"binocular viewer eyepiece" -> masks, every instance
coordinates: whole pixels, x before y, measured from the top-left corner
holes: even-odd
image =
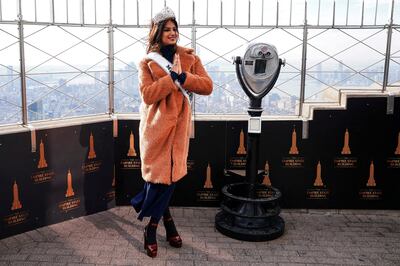
[[[285,64],[278,56],[276,48],[272,45],[264,43],[257,43],[251,44],[247,47],[245,54],[242,59],[240,56],[234,57],[234,64],[236,64],[236,72],[240,85],[251,100],[257,100],[257,102],[261,102],[261,100],[273,87],[279,75],[281,66]]]

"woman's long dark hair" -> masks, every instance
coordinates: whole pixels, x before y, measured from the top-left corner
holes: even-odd
[[[151,22],[151,28],[148,37],[148,42],[146,50],[147,53],[152,52],[159,52],[162,45],[162,34],[166,24],[169,21],[173,22],[176,28],[178,33],[179,33],[178,28],[178,24],[175,18],[170,18],[157,23]]]

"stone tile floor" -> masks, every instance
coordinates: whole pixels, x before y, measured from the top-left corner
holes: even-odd
[[[172,208],[172,213],[185,245],[178,250],[166,244],[164,227],[160,225],[158,231],[159,250],[157,258],[151,259],[144,253],[142,232],[145,222],[136,221],[136,214],[131,207],[117,207],[107,211],[45,227],[1,240],[0,241],[0,265],[177,265],[181,266],[192,265],[331,265],[400,265],[400,211],[364,210],[294,210],[284,209],[281,214],[286,223],[286,229],[283,236],[275,240],[267,242],[247,242],[231,239],[220,234],[214,227],[214,219],[218,208],[188,208],[178,207]]]

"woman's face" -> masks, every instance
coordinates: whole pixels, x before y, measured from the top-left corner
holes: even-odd
[[[167,21],[163,30],[162,36],[161,40],[163,45],[174,45],[178,42],[177,41],[179,34],[175,25],[172,21]]]

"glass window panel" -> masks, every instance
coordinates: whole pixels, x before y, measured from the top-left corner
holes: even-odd
[[[362,0],[353,0],[349,2],[349,9],[348,24],[351,25],[361,25],[362,9]]]
[[[396,0],[398,1],[395,1],[394,12],[393,19],[393,23],[399,25],[400,23],[400,1]]]
[[[303,0],[293,0],[292,7],[292,15],[291,24],[294,25],[303,25],[304,23],[305,2],[304,0]]]
[[[333,17],[333,8],[334,0],[321,0],[320,11],[320,25],[332,25]]]
[[[279,25],[289,25],[290,19],[290,0],[286,1],[279,1]]]
[[[59,1],[54,1],[54,2],[55,22],[62,23],[66,23],[67,21],[67,0],[57,0]]]
[[[2,14],[2,20],[5,21],[13,21],[17,19],[18,15],[18,9],[17,0],[5,0],[7,1],[2,0],[1,2]]]
[[[235,22],[236,20],[236,25],[248,25],[248,20],[249,6],[249,2],[248,0],[244,0],[240,1],[236,0],[236,11],[235,18],[236,16]]]
[[[208,13],[208,21],[209,25],[220,25],[221,21],[221,2],[219,1],[214,1],[208,0],[208,6],[209,4]]]
[[[116,24],[122,25],[124,23],[123,19],[124,21],[124,0],[114,0],[112,3],[112,21],[115,25]]]
[[[114,78],[115,90],[114,103],[116,112],[120,113],[133,112],[138,112],[138,108],[140,104],[141,100],[138,87],[138,63],[144,58],[145,54],[146,45],[144,40],[148,33],[148,29],[139,29],[117,28],[114,33],[115,49]]]
[[[137,8],[136,1],[134,0],[126,0],[125,5],[125,21],[127,25],[133,25],[137,24]]]
[[[369,1],[364,1],[364,15],[363,24],[366,25],[374,25],[375,21],[375,20],[376,0],[373,0]]]
[[[81,11],[80,0],[68,0],[68,22],[71,23],[81,23],[81,16],[80,18]]]
[[[193,12],[192,1],[187,1],[181,0],[180,3],[180,24],[183,25],[192,24],[193,14]]]
[[[318,14],[320,7],[320,1],[322,0],[310,0],[308,1],[307,2],[307,23],[310,25],[318,25]]]
[[[97,23],[100,24],[108,24],[109,22],[110,13],[109,10],[110,6],[109,5],[109,0],[97,0],[96,5],[96,15]]]
[[[95,0],[85,0],[84,3],[84,23],[87,24],[93,24],[96,22],[97,18],[95,13],[96,9],[95,10],[96,5]]]
[[[388,23],[390,17],[391,5],[392,0],[380,0],[378,1],[377,18],[377,22],[375,22],[379,25],[384,25]]]
[[[21,103],[21,83],[19,75],[20,72],[19,57],[18,27],[15,25],[0,25],[0,56],[1,60],[0,65],[0,125],[18,123],[22,122]]]
[[[207,13],[207,0],[198,0],[196,1],[195,2],[195,18],[196,24],[206,25]]]
[[[346,18],[348,5],[348,1],[351,1],[349,0],[336,0],[335,3],[335,25],[346,25]],[[350,5],[350,2],[349,3]]]
[[[251,3],[251,13],[250,24],[252,25],[256,25],[258,26],[262,24],[262,12],[263,12],[262,8],[262,4],[263,0],[252,0]]]
[[[30,35],[26,40],[25,50],[26,54],[27,84],[28,119],[30,121],[94,114],[105,113],[108,107],[108,95],[102,91],[107,90],[108,75],[107,71],[108,67],[107,54],[107,31],[103,28],[74,27],[36,26],[24,25]],[[54,40],[50,43],[46,40],[50,38]]]
[[[36,10],[35,2],[38,2],[34,0],[22,0],[21,3],[23,19],[27,21],[35,21],[35,14]]]
[[[264,25],[276,25],[277,13],[277,1],[272,1],[264,0],[264,14],[263,21]]]
[[[146,0],[138,0],[139,8],[139,23],[142,25],[149,25],[151,21],[151,14],[150,1]]]
[[[223,18],[222,18],[224,26],[225,25],[233,25],[234,23],[234,0],[222,0],[222,14]]]
[[[388,76],[388,84],[391,85],[400,86],[400,28],[394,28],[393,30],[391,44],[391,57]]]

